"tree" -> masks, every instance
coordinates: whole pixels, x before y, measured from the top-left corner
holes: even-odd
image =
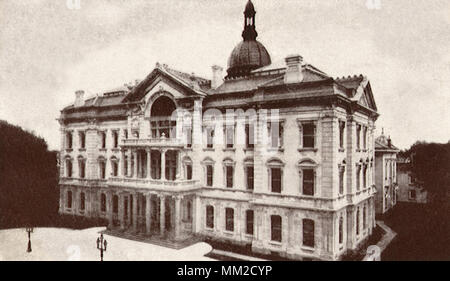
[[[450,188],[450,143],[443,144],[435,143],[417,142],[411,146],[411,148],[404,153],[411,159],[411,169],[418,182],[422,183],[424,189],[427,190],[432,197],[439,199],[445,199],[449,188]]]
[[[59,194],[57,183],[58,179],[57,172],[56,152],[49,151],[45,140],[30,133],[17,126],[12,125],[0,120],[0,223],[0,228],[11,227],[19,227],[28,224],[40,224],[50,217],[58,213],[59,200]]]

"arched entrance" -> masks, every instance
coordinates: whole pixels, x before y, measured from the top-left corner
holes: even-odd
[[[176,120],[171,120],[172,113],[176,110],[176,106],[172,99],[166,96],[161,96],[154,101],[151,107],[150,116],[150,120],[151,134],[152,138],[159,138],[163,137],[170,138],[176,138]]]

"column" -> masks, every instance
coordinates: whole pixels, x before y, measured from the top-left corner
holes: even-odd
[[[128,227],[131,223],[132,215],[131,203],[132,199],[131,201],[131,196],[130,194],[126,196],[127,202],[127,212],[128,216],[127,219],[127,223],[126,223]]]
[[[151,232],[151,194],[146,194],[146,208],[145,212],[146,222],[146,230],[147,234],[150,234]]]
[[[134,178],[138,178],[138,161],[139,163],[138,155],[137,151],[134,151],[133,153],[134,159],[134,163],[133,176]]]
[[[161,164],[160,162],[161,166],[161,180],[165,180],[166,178],[165,160],[165,155],[166,151],[165,149],[161,149]]]
[[[110,230],[113,226],[113,215],[112,196],[111,192],[107,192],[106,195],[106,209],[108,220],[108,227]]]
[[[181,174],[182,176],[181,169],[181,151],[177,151],[177,162],[176,166],[177,164],[176,173],[176,180],[182,179],[181,178]]]
[[[200,222],[201,220],[200,215],[198,209],[201,209],[199,197],[198,196],[194,196],[192,200],[192,232],[195,233],[199,232],[201,228],[200,226]]]
[[[147,154],[147,178],[151,179],[151,149],[148,149],[146,150]]]
[[[180,232],[180,205],[182,197],[180,196],[175,196],[174,198],[175,202],[174,223],[174,230],[175,238],[176,240],[179,236]]]
[[[130,177],[132,176],[131,164],[132,162],[132,153],[130,148],[128,151],[128,159],[127,166],[128,164],[127,175],[125,176]]]
[[[125,151],[123,150],[121,150],[121,157],[120,162],[121,160],[121,165],[118,165],[120,170],[118,171],[118,175],[126,176],[125,175],[124,173],[125,169]]]
[[[133,205],[132,214],[133,230],[136,231],[137,231],[138,217],[137,209],[138,205],[138,193],[134,193],[133,196]]]
[[[159,196],[160,200],[160,235],[163,236],[165,231],[165,196],[163,195],[161,195]]]
[[[121,194],[120,193],[118,198],[119,202],[119,214],[120,228],[123,229],[125,228],[125,221],[124,214],[125,216],[124,207],[124,196]]]

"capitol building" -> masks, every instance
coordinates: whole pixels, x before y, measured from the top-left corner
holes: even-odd
[[[76,91],[74,103],[62,110],[59,118],[61,138],[60,164],[60,213],[108,220],[108,231],[158,238],[174,243],[191,239],[210,239],[251,248],[254,253],[269,254],[276,253],[289,259],[339,260],[343,254],[356,249],[368,238],[375,226],[375,122],[379,116],[369,81],[363,74],[334,78],[308,63],[299,55],[289,55],[280,63],[273,63],[267,48],[257,40],[254,5],[248,0],[244,13],[243,40],[231,51],[226,72],[219,66],[212,66],[211,76],[207,78],[179,71],[171,66],[157,63],[154,69],[142,80],[88,98],[82,90]]]

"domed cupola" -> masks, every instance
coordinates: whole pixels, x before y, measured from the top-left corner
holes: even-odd
[[[264,45],[257,41],[256,38],[258,35],[255,25],[255,16],[256,12],[253,3],[249,0],[245,8],[244,15],[245,22],[244,23],[244,29],[242,33],[243,40],[234,48],[228,60],[227,79],[249,75],[252,70],[271,64],[271,59],[269,54]]]

